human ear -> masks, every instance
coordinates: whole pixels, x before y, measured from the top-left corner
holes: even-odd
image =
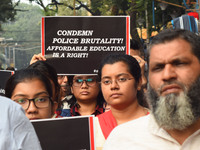
[[[71,93],[74,94],[72,85],[71,88]]]
[[[140,78],[138,83],[137,86],[137,90],[140,91],[142,86],[142,78]]]

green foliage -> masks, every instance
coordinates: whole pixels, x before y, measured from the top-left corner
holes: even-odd
[[[58,6],[58,9],[57,16],[72,16],[74,15],[74,11],[73,8],[71,8],[69,7],[73,7],[73,0],[60,0],[61,3],[63,3],[63,5]],[[76,16],[87,16],[88,14],[88,12],[83,8],[78,9],[80,10],[76,10]],[[86,6],[87,4],[87,0],[85,0],[81,2],[84,3]],[[76,4],[75,7],[79,6],[78,5],[77,1],[75,4]]]
[[[1,29],[1,22],[11,21],[14,20],[14,16],[16,15],[16,9],[15,11],[13,4],[12,6],[12,1],[10,0],[1,0],[0,3],[0,31]]]
[[[41,38],[40,32],[41,30],[41,23],[42,11],[40,7],[32,5],[22,3],[17,7],[16,8],[24,11],[18,11],[14,22],[10,22],[2,24],[2,28],[3,30],[0,37],[4,37],[6,39],[14,39],[10,41],[6,41],[7,47],[4,47],[5,51],[9,49],[12,49],[8,47],[14,47],[15,51],[16,62],[15,62],[17,69],[22,68],[28,65],[30,60],[32,56],[36,53],[36,54],[40,52]],[[35,47],[37,48],[32,48]]]
[[[76,14],[77,16],[81,16],[88,15],[88,11],[89,12],[93,15],[126,15],[126,12],[129,8],[130,0],[75,0],[76,5],[75,6],[76,10]],[[43,3],[37,3],[39,1],[37,0],[28,0],[33,2],[34,1],[43,8],[44,10],[44,14],[47,15],[74,15],[73,8],[73,4],[74,0],[55,0],[51,2],[45,7],[43,7]],[[113,14],[113,9],[116,9],[115,14]],[[56,13],[51,13],[54,12]]]
[[[119,9],[124,10],[124,11],[128,9],[129,8],[129,4],[128,0],[113,0],[113,4],[117,5]]]
[[[0,21],[5,22],[8,20],[13,20],[16,13],[16,10],[15,12],[14,8],[12,4],[12,1],[10,0],[1,0],[0,3]]]
[[[53,15],[62,16],[70,16],[74,15],[74,10],[73,2],[75,1],[76,16],[83,16],[88,15],[87,11],[88,12],[94,16],[97,15],[105,16],[108,15],[130,15],[131,17],[131,35],[136,37],[137,39],[137,32],[135,32],[136,28],[138,27],[137,20],[139,18],[141,18],[145,20],[143,27],[148,29],[148,31],[152,32],[149,30],[158,30],[158,31],[165,25],[172,20],[171,14],[175,12],[176,12],[178,17],[186,12],[183,8],[171,5],[169,5],[165,11],[162,11],[158,4],[161,3],[156,0],[49,0],[49,4],[45,8],[42,2],[44,1],[40,0],[28,0],[30,1],[34,1],[40,5],[43,9],[45,13],[43,14],[48,15],[50,15],[55,16]],[[182,6],[183,5],[182,0],[165,0],[165,2],[167,2],[175,4]],[[154,15],[153,13],[152,2],[154,1],[155,2],[154,11]],[[155,24],[153,22],[153,15],[155,20]],[[153,28],[154,24],[155,26],[157,27]],[[162,19],[163,17],[164,15],[164,19]]]
[[[154,1],[154,10],[155,24],[156,28],[155,29],[159,31],[162,28],[163,24],[163,22],[165,25],[172,20],[172,17],[170,15],[175,12],[177,13],[177,17],[185,13],[185,10],[183,8],[171,5],[168,5],[165,11],[162,11],[159,5],[160,2],[155,0]],[[137,16],[136,20],[139,17],[143,18],[145,21],[145,10],[147,10],[148,19],[149,29],[152,29],[153,25],[153,7],[152,9],[153,0],[135,0],[136,5],[135,6],[134,8],[133,7],[129,9],[133,9],[136,11],[137,11]],[[164,0],[167,2],[175,4],[182,6],[182,0],[175,0],[177,1],[171,0]],[[164,23],[162,17],[164,12]],[[145,25],[144,23],[144,27],[146,27]],[[146,5],[147,7],[144,6]]]
[[[23,10],[27,10],[25,11],[21,11],[17,12],[16,18],[14,22],[10,22],[5,24],[3,24],[3,31],[4,29],[3,37],[8,38],[13,38],[13,40],[20,44],[26,44],[26,41],[40,41],[40,25],[42,14],[42,13],[41,9],[37,6],[35,6],[21,3],[17,8]]]
[[[96,4],[97,3],[93,0],[91,0],[92,3],[91,4],[92,10],[99,10],[101,15],[127,15],[126,12],[129,9],[130,5],[129,1],[127,0],[102,0]]]

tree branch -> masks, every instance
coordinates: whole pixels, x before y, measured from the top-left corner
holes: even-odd
[[[82,8],[83,7],[84,8],[93,15],[95,15],[92,11],[92,10],[88,8],[89,7],[81,2],[82,1],[76,0],[80,5],[77,7],[75,7],[75,10],[78,10]],[[74,10],[74,7],[73,7],[69,5],[66,6],[72,10]]]

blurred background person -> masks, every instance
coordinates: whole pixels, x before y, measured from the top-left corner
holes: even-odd
[[[145,55],[143,46],[137,41],[133,39],[130,39],[130,54],[131,56],[134,55],[141,57],[144,61],[145,59]]]
[[[61,108],[62,106],[61,111],[61,116],[71,116],[70,110],[70,106],[68,101],[72,98],[71,90],[71,86],[69,85],[68,76],[66,75],[58,75],[58,82],[61,88],[61,101],[62,105]]]
[[[138,62],[141,68],[142,80],[142,89],[145,93],[147,89],[147,65],[145,59],[146,61],[144,50],[144,48],[142,47],[143,46],[139,44],[139,42],[133,39],[131,39],[130,42],[130,55],[134,57]]]
[[[61,100],[65,99],[67,96],[70,96],[66,99],[70,99],[71,97],[71,91],[70,86],[68,80],[68,76],[66,75],[58,75],[58,82],[61,88]]]

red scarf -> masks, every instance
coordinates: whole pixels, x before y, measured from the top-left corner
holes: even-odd
[[[104,113],[97,116],[99,120],[100,126],[103,134],[105,138],[106,140],[112,130],[117,126],[117,123],[114,117],[115,116],[113,116],[111,111],[108,111]]]
[[[104,113],[97,116],[98,117],[100,126],[103,134],[105,138],[106,140],[112,130],[117,126],[117,123],[114,117],[115,116],[113,116],[111,111],[106,111],[108,112],[104,112]],[[149,113],[148,111],[147,116]]]

